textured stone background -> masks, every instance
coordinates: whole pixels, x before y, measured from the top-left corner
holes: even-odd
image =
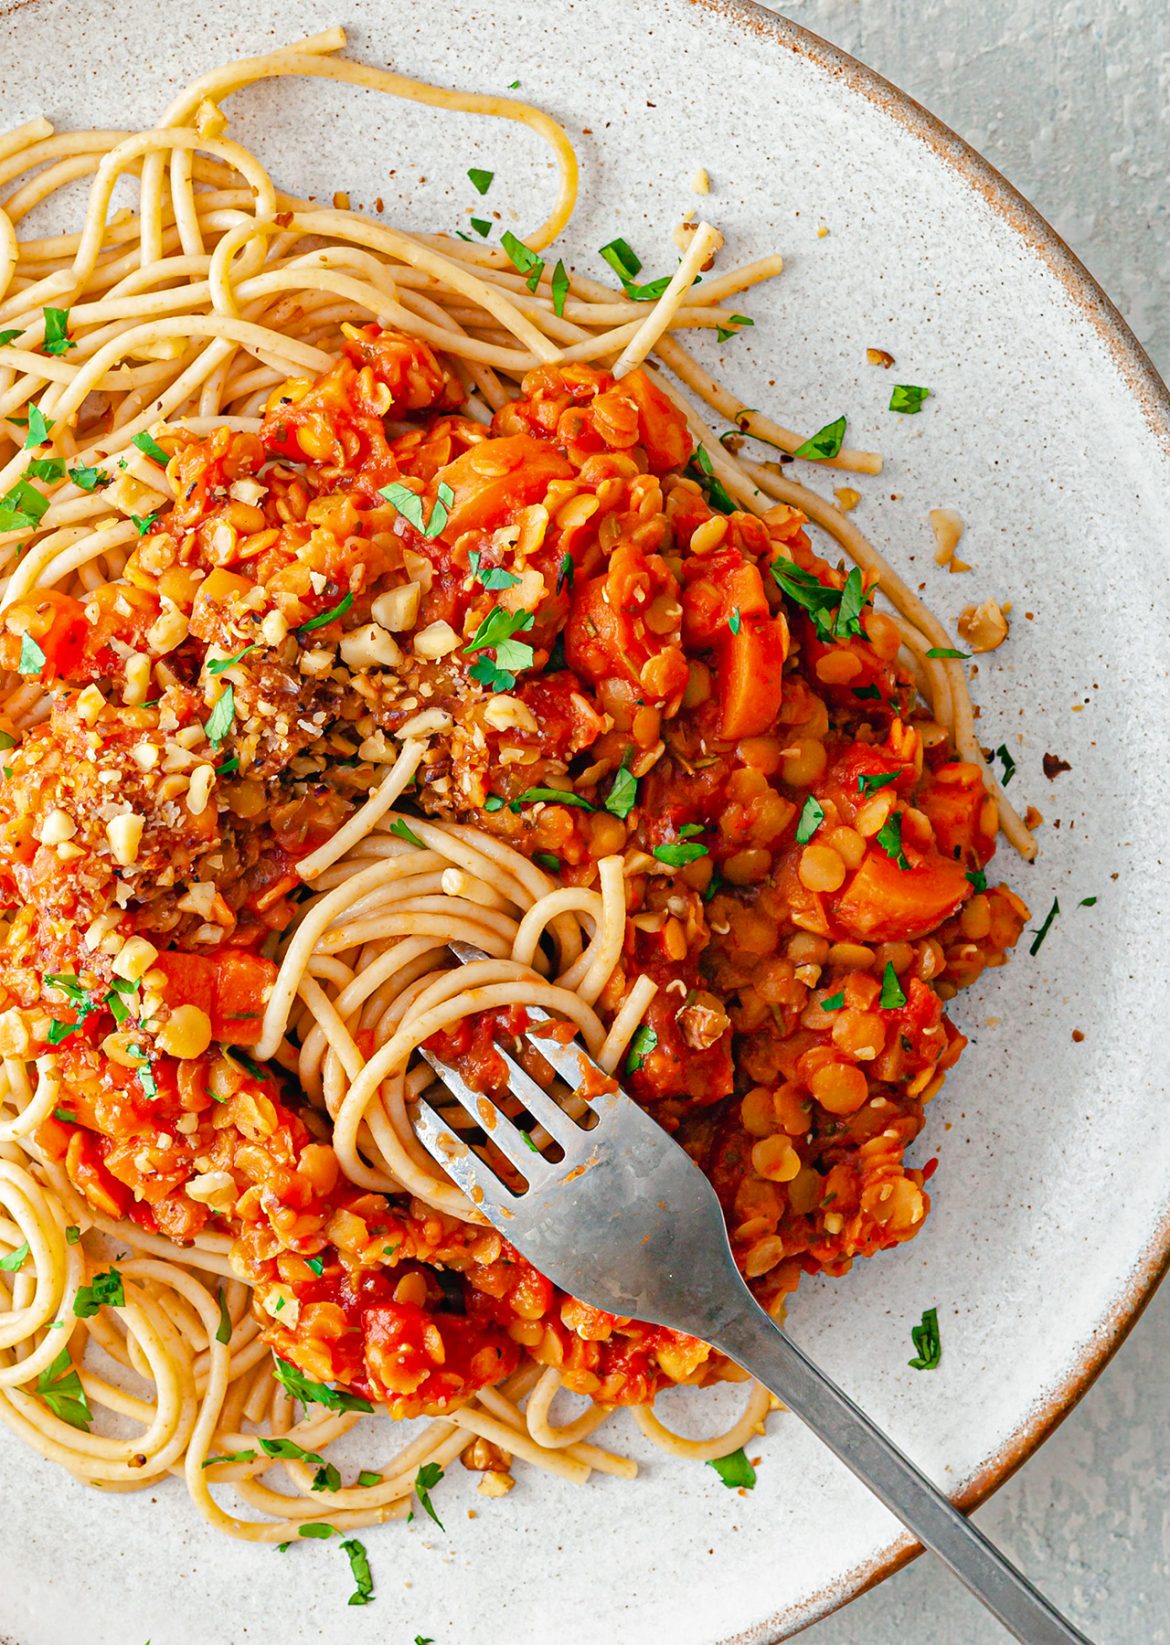
[[[906,90],[971,142],[1036,205],[1102,283],[1168,380],[1170,371],[1170,6],[1165,0],[853,0],[791,0],[778,9],[862,59]],[[980,1523],[1099,1645],[1170,1645],[1170,1426],[1166,1412],[1170,1344],[1170,1282],[1080,1406],[1027,1466],[979,1514]],[[814,1645],[998,1645],[1007,1637],[941,1569],[924,1558],[801,1637]]]

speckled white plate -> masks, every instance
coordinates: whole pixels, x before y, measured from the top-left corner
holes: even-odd
[[[993,1488],[1063,1414],[1126,1331],[1170,1251],[1170,1150],[1164,1049],[1167,909],[1170,413],[1166,393],[1116,313],[1053,234],[976,155],[891,86],[802,31],[740,0],[474,0],[346,0],[354,52],[440,82],[501,92],[514,80],[579,134],[584,196],[568,255],[597,273],[596,246],[624,233],[654,272],[674,265],[669,229],[689,205],[695,168],[711,172],[710,210],[738,259],[778,248],[788,261],[783,279],[750,302],[757,326],[725,349],[724,372],[745,400],[813,429],[846,410],[852,440],[887,452],[885,475],[865,482],[858,518],[949,618],[973,596],[1015,601],[1012,639],[978,671],[984,741],[1008,746],[1019,765],[1011,793],[1045,814],[1038,865],[1003,864],[1040,919],[1057,893],[1063,910],[1035,959],[1026,952],[956,1003],[955,1018],[975,1042],[934,1106],[916,1157],[940,1156],[933,1214],[920,1238],[832,1283],[806,1284],[791,1312],[792,1331],[937,1479],[967,1502]],[[12,1645],[302,1645],[343,1637],[357,1645],[501,1645],[762,1642],[785,1637],[906,1557],[895,1523],[792,1420],[775,1423],[750,1497],[726,1491],[710,1468],[674,1464],[630,1440],[645,1467],[636,1485],[600,1479],[577,1491],[523,1472],[507,1500],[487,1504],[457,1467],[441,1488],[446,1536],[426,1521],[368,1532],[377,1603],[348,1611],[349,1572],[337,1549],[316,1542],[281,1555],[223,1541],[197,1521],[180,1487],[102,1500],[0,1438],[0,1642]],[[464,176],[469,164],[496,171],[490,204],[519,230],[543,218],[552,176],[543,150],[514,128],[414,109],[342,88],[286,81],[235,98],[231,120],[286,185],[325,197],[342,188],[412,228],[455,227],[478,202]],[[254,52],[336,21],[326,1],[27,0],[0,13],[4,126],[44,111],[63,127],[149,123],[185,80],[231,56]],[[961,511],[972,575],[951,579],[934,568],[926,511],[937,504]],[[929,1305],[938,1306],[945,1358],[935,1375],[908,1370],[909,1327]],[[930,385],[934,395],[915,419],[886,411],[891,380]],[[867,345],[894,352],[895,373],[866,366]],[[1055,782],[1042,774],[1045,751],[1072,764]]]

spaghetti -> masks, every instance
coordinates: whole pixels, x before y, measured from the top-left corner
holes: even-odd
[[[734,1427],[702,1441],[671,1434],[650,1407],[660,1387],[739,1377],[702,1344],[564,1299],[486,1224],[414,1139],[410,1108],[431,1077],[413,1053],[429,1040],[497,1097],[494,1051],[539,1006],[657,1113],[717,1182],[743,1272],[777,1313],[803,1268],[833,1271],[916,1232],[929,1202],[904,1152],[962,1044],[943,1003],[1013,946],[1027,910],[983,872],[998,826],[1026,857],[1035,847],[982,761],[964,676],[944,628],[847,518],[783,470],[727,451],[687,395],[784,454],[803,437],[740,405],[695,362],[679,336],[738,324],[726,300],[780,271],[778,257],[696,281],[723,241],[700,223],[673,275],[638,301],[541,258],[573,212],[577,162],[563,129],[527,104],[437,89],[339,56],[345,35],[332,31],[203,76],[146,132],[65,133],[34,119],[0,141],[0,537],[5,937],[0,974],[0,1421],[81,1481],[120,1491],[180,1473],[203,1516],[234,1536],[275,1543],[395,1518],[459,1457],[501,1495],[516,1456],[574,1482],[637,1468],[591,1438],[615,1404],[631,1404],[642,1433],[679,1458],[718,1459],[758,1435],[773,1400],[755,1384]],[[361,213],[291,198],[227,131],[221,101],[250,83],[311,75],[525,125],[549,145],[559,172],[547,222],[507,248],[401,232]],[[348,1484],[322,1452],[377,1406],[431,1421],[406,1445]],[[30,212],[85,178],[89,202],[79,231],[21,239]],[[826,530],[857,571],[818,560],[802,527]],[[562,1387],[593,1401],[570,1421],[552,1415]],[[876,473],[880,458],[842,449],[831,465]],[[453,970],[445,945],[458,938],[487,956]],[[138,180],[137,211],[110,209],[124,178]],[[491,1140],[451,1109],[475,1147]]]

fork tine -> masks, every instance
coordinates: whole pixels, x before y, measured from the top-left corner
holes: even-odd
[[[533,1147],[524,1142],[521,1130],[484,1094],[475,1090],[456,1069],[423,1047],[421,1053],[454,1098],[485,1132],[490,1140],[529,1183],[534,1183],[548,1173],[550,1166]]]
[[[518,1201],[490,1168],[485,1165],[466,1143],[457,1137],[443,1119],[424,1098],[417,1101],[415,1116],[416,1134],[428,1152],[485,1216],[498,1225],[513,1219]]]
[[[520,1101],[538,1124],[567,1151],[582,1144],[587,1135],[560,1106],[554,1098],[510,1055],[498,1045],[494,1048],[508,1069],[510,1090]]]

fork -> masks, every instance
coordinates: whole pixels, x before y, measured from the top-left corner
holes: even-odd
[[[446,1062],[423,1047],[422,1054],[446,1089],[528,1186],[523,1193],[513,1192],[424,1097],[417,1101],[416,1132],[424,1146],[493,1226],[559,1288],[594,1308],[684,1332],[710,1344],[765,1385],[947,1566],[1009,1631],[1026,1645],[1091,1645],[757,1304],[735,1265],[719,1200],[706,1177],[689,1156],[596,1065],[579,1044],[525,1034],[574,1094],[573,1108],[596,1123],[587,1130],[505,1050],[495,1047],[507,1068],[511,1093],[564,1156],[551,1162],[528,1134]],[[453,941],[448,947],[462,963],[490,958],[474,946]],[[528,1007],[527,1016],[537,1024],[550,1021],[546,1012]]]

